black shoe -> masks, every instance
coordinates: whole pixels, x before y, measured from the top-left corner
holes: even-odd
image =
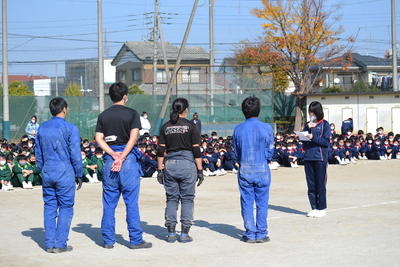
[[[193,238],[191,237],[187,234],[186,233],[183,237],[182,234],[179,239],[179,242],[184,243],[188,243],[193,241]]]
[[[166,240],[167,240],[168,243],[173,243],[177,241],[177,237],[176,233],[169,233]]]
[[[268,236],[262,239],[258,239],[257,238],[256,243],[263,243],[270,242],[270,238]]]
[[[132,243],[129,247],[131,249],[143,249],[150,248],[152,247],[152,243],[148,242],[147,242],[143,240],[141,244],[137,245],[133,245]]]
[[[69,252],[73,250],[73,247],[72,246],[68,246],[64,248],[54,248],[52,253],[60,253]]]
[[[46,251],[48,253],[54,253],[54,248],[47,248]]]
[[[102,246],[106,249],[113,249],[114,247],[114,245],[107,245],[105,244]]]
[[[249,239],[247,236],[242,236],[241,241],[245,242],[246,243],[256,243],[256,240]]]

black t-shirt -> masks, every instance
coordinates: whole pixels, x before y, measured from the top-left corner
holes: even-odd
[[[129,141],[130,135],[131,130],[136,128],[141,129],[141,126],[139,114],[133,109],[120,105],[113,105],[99,115],[96,128],[96,132],[103,133],[106,141],[108,145],[125,145]]]
[[[159,144],[165,144],[166,146],[167,153],[172,152],[183,150],[188,150],[192,151],[194,144],[200,144],[200,134],[197,128],[193,123],[188,120],[184,118],[179,118],[176,124],[172,124],[169,120],[161,129],[159,139]]]

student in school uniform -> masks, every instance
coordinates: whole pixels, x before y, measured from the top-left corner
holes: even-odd
[[[153,150],[151,146],[148,146],[148,147],[140,159],[140,163],[142,168],[143,173],[143,177],[151,177],[156,178],[158,174],[157,169],[158,164],[157,163],[157,151]]]
[[[96,171],[97,167],[97,165],[93,163],[90,159],[88,159],[85,152],[83,150],[81,153],[82,158],[83,174],[83,182],[95,183],[99,183],[99,182]]]
[[[232,144],[227,142],[226,145],[226,151],[224,152],[223,163],[224,169],[227,170],[232,171],[235,175],[238,171],[238,169],[239,165],[238,165],[236,156],[233,150]]]
[[[202,159],[204,174],[206,176],[214,176],[218,174],[216,174],[217,166],[216,168],[217,159],[213,157],[212,156],[214,152],[214,150],[212,146],[208,146],[206,150],[202,157]]]
[[[352,163],[356,163],[356,157],[355,150],[353,146],[352,141],[351,139],[347,139],[345,143],[345,148],[346,160]]]
[[[275,145],[271,161],[269,165],[269,166],[271,170],[276,170],[279,166],[280,168],[280,164],[278,163],[281,156],[280,154],[281,146],[279,143],[275,143]]]
[[[328,164],[328,154],[330,143],[331,130],[328,122],[324,118],[324,112],[321,103],[314,101],[310,103],[308,110],[310,118],[310,121],[304,126],[304,131],[308,131],[308,135],[309,141],[304,142],[304,148],[305,152],[304,157],[304,167],[306,176],[308,191],[308,196],[311,207],[311,211],[306,215],[309,217],[322,217],[326,215],[327,202],[326,195],[327,170]]]
[[[12,174],[11,170],[7,163],[6,158],[2,153],[0,156],[0,183],[2,188],[0,189],[3,191],[9,191],[13,190],[13,186],[11,182]]]
[[[384,158],[388,160],[392,159],[392,155],[393,151],[391,144],[390,146],[389,140],[387,137],[383,142],[382,149],[384,153]]]
[[[17,157],[18,162],[13,168],[14,180],[16,184],[20,186],[24,189],[33,189],[33,181],[34,177],[32,169],[31,171],[27,162],[27,157],[23,155],[21,155]]]
[[[385,158],[385,153],[382,142],[383,142],[382,138],[383,138],[382,136],[377,134],[375,137],[374,144],[375,149],[378,155],[380,160],[384,160]]]
[[[340,164],[343,165],[351,163],[349,162],[351,161],[347,158],[345,144],[344,146],[344,141],[343,139],[339,139],[338,142],[338,148],[340,160],[341,161]]]
[[[368,160],[379,160],[380,158],[379,151],[378,151],[376,146],[375,146],[373,138],[370,135],[366,140],[365,153]],[[379,144],[380,146],[380,142],[379,140]]]
[[[342,164],[342,160],[339,155],[338,143],[333,143],[329,151],[328,158],[329,165],[330,164]]]
[[[95,149],[94,154],[91,159],[91,162],[97,166],[96,171],[98,180],[101,181],[103,180],[103,173],[104,159],[104,155],[103,150],[99,147]]]
[[[28,169],[32,171],[33,177],[33,184],[34,186],[38,185],[42,185],[42,181],[40,169],[38,167],[36,163],[36,158],[35,154],[30,154],[28,158]]]
[[[400,149],[399,140],[395,139],[394,139],[392,147],[393,152],[392,157],[392,159],[400,159]]]

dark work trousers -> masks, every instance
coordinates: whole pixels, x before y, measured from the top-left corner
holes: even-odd
[[[327,208],[326,191],[327,175],[327,171],[328,161],[314,161],[304,160],[304,168],[305,170],[308,189],[308,196],[310,204],[313,209],[323,210]]]
[[[195,189],[197,177],[197,171],[192,151],[179,151],[170,153],[166,157],[164,179],[164,187],[166,191],[166,195],[165,224],[166,227],[177,225],[177,211],[180,202],[181,204],[181,224],[185,227],[190,227],[192,224],[194,207]]]

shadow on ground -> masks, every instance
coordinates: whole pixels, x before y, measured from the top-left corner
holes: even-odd
[[[21,232],[21,233],[23,236],[31,238],[38,246],[44,250],[46,249],[45,243],[45,239],[44,228],[31,228],[31,229]]]
[[[202,220],[195,220],[194,223],[195,226],[203,228],[207,228],[212,231],[214,231],[221,234],[229,236],[236,239],[241,239],[243,232],[242,230],[232,225],[219,223],[210,223],[206,221]]]
[[[281,206],[273,205],[269,204],[269,209],[271,209],[277,211],[286,213],[302,215],[306,215],[307,213],[305,212],[290,208]]]

